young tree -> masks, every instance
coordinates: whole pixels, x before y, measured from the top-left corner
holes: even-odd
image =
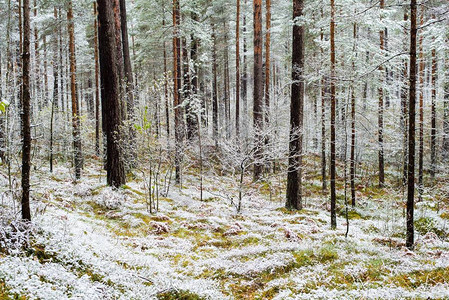
[[[266,25],[265,48],[265,90],[264,95],[265,93],[265,123],[267,128],[269,127],[270,109],[270,68],[271,52],[270,54],[271,46],[271,0],[266,0]],[[269,143],[268,136],[266,143]]]
[[[431,100],[431,143],[430,147],[431,149],[431,165],[430,172],[432,180],[436,178],[435,177],[437,162],[436,146],[437,142],[437,118],[436,107],[437,85],[436,79],[437,73],[437,59],[436,50],[434,47],[432,50],[432,70],[431,79],[432,83]]]
[[[255,144],[257,148],[255,152],[256,161],[258,161],[254,166],[254,180],[257,181],[262,177],[263,165],[260,160],[263,156],[263,150],[261,146],[263,125],[263,112],[262,108],[263,92],[263,73],[262,40],[262,0],[253,0],[253,6],[254,46],[254,76],[253,105],[253,125],[255,133]]]
[[[108,0],[97,0],[98,18],[99,50],[101,91],[103,130],[106,137],[106,159],[107,181],[108,185],[118,187],[125,184],[126,180],[122,152],[119,144],[120,134],[121,118],[119,94],[120,93],[119,82],[119,73],[117,67],[115,29],[113,3]]]
[[[419,46],[419,59],[418,70],[419,92],[419,134],[418,157],[418,198],[420,202],[422,200],[423,186],[423,179],[424,157],[424,92],[425,62],[423,44],[423,36],[421,33],[418,40]],[[420,17],[420,26],[423,26],[424,22],[424,10],[425,9],[421,8]]]
[[[174,91],[173,90],[174,97],[175,123],[175,174],[176,182],[180,184],[181,176],[181,159],[182,143],[184,132],[182,118],[181,95],[181,46],[179,34],[180,20],[180,7],[179,0],[173,0],[173,69]]]
[[[293,27],[292,78],[292,83],[290,113],[290,131],[289,154],[289,161],[287,181],[287,198],[286,207],[289,209],[302,209],[302,148],[303,126],[304,92],[304,30],[303,26],[298,24],[298,20],[303,14],[303,0],[293,0],[293,17],[294,23]]]
[[[72,1],[68,1],[67,14],[68,27],[69,39],[69,49],[70,71],[70,85],[71,91],[72,111],[73,143],[74,151],[74,155],[75,175],[76,179],[80,179],[81,175],[82,160],[82,156],[80,126],[80,119],[78,105],[77,93],[76,88],[77,88],[76,75],[75,36],[73,16]]]
[[[22,66],[22,91],[21,95],[22,111],[22,125],[22,136],[23,140],[22,149],[22,178],[21,182],[22,190],[22,220],[31,221],[30,200],[30,177],[31,155],[31,140],[30,117],[31,110],[30,101],[30,53],[30,5],[29,0],[23,0],[23,21]]]
[[[409,116],[408,139],[408,187],[407,194],[406,217],[406,244],[407,248],[412,249],[414,246],[414,204],[415,182],[415,120],[416,86],[416,79],[417,59],[416,55],[417,49],[417,5],[416,0],[411,0],[410,34],[410,64],[409,87]]]
[[[95,147],[96,155],[99,156],[100,154],[100,95],[99,74],[100,70],[99,69],[99,60],[98,37],[98,20],[97,22],[98,15],[97,8],[97,4],[98,3],[94,2],[94,49],[95,71]]]

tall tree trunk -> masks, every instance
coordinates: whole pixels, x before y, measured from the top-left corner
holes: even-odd
[[[43,37],[43,63],[44,71],[43,69],[44,75],[44,91],[43,96],[44,106],[47,106],[48,102],[48,76],[47,72],[48,67],[47,62],[47,43],[46,38],[47,36],[44,32]]]
[[[30,117],[30,77],[30,31],[30,7],[29,0],[23,0],[23,30],[22,75],[22,93],[21,97],[22,109],[22,135],[23,139],[22,152],[22,178],[21,182],[22,192],[22,199],[21,203],[22,207],[22,220],[31,221],[30,200],[30,177],[31,155],[31,140]]]
[[[384,95],[383,82],[384,72],[383,74],[384,69],[382,65],[379,68],[380,79],[378,91],[379,102],[378,103],[378,148],[379,146],[378,154],[379,176],[379,186],[384,188],[385,182],[384,159],[384,142],[383,131],[384,123],[383,119],[384,111]],[[380,34],[380,49],[382,56],[385,49],[385,31],[381,29]],[[380,0],[380,9],[383,10],[385,5],[384,0]]]
[[[418,201],[422,201],[423,185],[423,168],[424,146],[424,136],[423,138],[424,130],[424,87],[425,67],[425,63],[423,45],[423,37],[422,33],[419,37],[419,69],[418,73],[419,83],[419,141],[418,164]],[[424,10],[422,7],[420,17],[420,26],[423,26],[424,22]]]
[[[243,13],[243,26],[242,30],[243,40],[243,72],[241,80],[242,90],[242,104],[243,108],[242,115],[242,124],[245,124],[244,131],[245,129],[244,135],[247,139],[248,131],[248,105],[247,101],[248,89],[248,75],[247,68],[248,70],[247,61],[247,30],[246,13]],[[244,6],[246,9],[247,1],[248,0],[244,0]]]
[[[173,26],[174,30],[173,35],[173,68],[174,90],[174,104],[173,104],[175,112],[175,178],[177,183],[180,183],[181,177],[181,159],[182,143],[184,132],[182,117],[181,98],[180,91],[181,93],[181,46],[179,34],[180,20],[180,7],[179,0],[173,0]]]
[[[228,32],[227,23],[225,20],[223,25],[225,33],[224,36],[224,77],[223,76],[224,82],[224,94],[225,116],[225,125],[226,129],[225,131],[227,139],[230,139],[231,131],[230,105],[230,78],[229,57],[229,53]]]
[[[37,23],[35,23],[34,26],[34,41],[35,63],[34,68],[34,88],[35,94],[34,96],[37,100],[37,104],[39,113],[42,109],[42,100],[41,93],[40,88],[41,90],[40,75],[40,65],[39,44],[39,39]],[[37,5],[36,0],[34,0],[33,5],[33,14],[35,19],[37,19]]]
[[[256,149],[255,152],[254,177],[255,182],[262,177],[263,165],[262,161],[263,155],[263,112],[262,108],[263,94],[263,73],[262,40],[262,0],[253,0],[253,9],[254,41],[254,71],[253,112],[253,124],[255,135],[255,145]]]
[[[95,151],[97,156],[100,156],[100,91],[99,74],[100,70],[99,61],[98,36],[98,20],[97,22],[98,15],[97,8],[97,4],[98,3],[94,2],[94,49],[95,71]]]
[[[403,84],[401,90],[401,127],[403,131],[403,167],[402,184],[404,188],[407,184],[407,166],[408,154],[407,150],[408,142],[408,132],[407,130],[408,126],[407,107],[408,99],[407,101],[408,95],[408,63],[407,59],[403,59],[403,66],[402,77]],[[407,11],[404,14],[404,21],[407,22],[408,16]],[[404,35],[407,36],[408,32],[406,27],[404,30]],[[405,44],[405,48],[407,48],[406,41]]]
[[[199,136],[199,124],[197,116],[199,112],[197,111],[199,107],[198,102],[198,90],[199,74],[198,66],[199,64],[198,57],[199,39],[193,32],[191,35],[191,40],[190,57],[192,64],[191,63],[192,68],[190,78],[191,94],[190,107],[190,111],[189,113],[191,118],[190,120],[192,132],[191,139],[195,136]],[[191,16],[193,22],[198,23],[199,19],[198,13],[192,11]]]
[[[444,97],[443,118],[443,127],[442,148],[442,158],[446,163],[449,159],[449,76],[447,75],[445,76],[444,91]],[[448,70],[449,68],[449,60],[446,60],[446,70]],[[445,55],[448,55],[447,51]]]
[[[109,0],[97,0],[98,18],[98,30],[99,52],[101,87],[102,115],[103,127],[106,138],[106,159],[107,181],[108,185],[118,187],[122,186],[126,181],[122,152],[119,144],[121,119],[120,104],[120,100],[119,73],[117,64],[117,60],[113,3]]]
[[[295,23],[293,27],[292,74],[292,82],[290,116],[289,161],[287,181],[287,198],[286,207],[289,209],[302,209],[302,154],[303,120],[304,98],[304,28],[296,23],[298,18],[302,17],[303,13],[303,0],[293,0],[293,19]]]
[[[406,246],[411,250],[414,246],[414,204],[415,182],[415,120],[416,88],[416,79],[417,59],[416,55],[417,49],[417,5],[416,0],[411,0],[411,13],[410,44],[410,62],[409,95],[409,125],[408,129],[409,134],[408,139],[408,182],[406,214],[406,231],[407,235],[406,240]]]
[[[67,18],[68,23],[69,43],[70,74],[71,97],[72,103],[72,111],[73,141],[74,153],[75,175],[76,179],[80,179],[81,175],[82,160],[82,156],[80,126],[80,118],[78,108],[78,102],[76,88],[76,68],[75,45],[75,37],[73,15],[72,5],[72,1],[68,1]]]
[[[330,40],[331,72],[331,79],[330,83],[331,95],[331,139],[330,148],[331,153],[330,170],[331,200],[331,228],[335,229],[337,227],[336,212],[336,136],[335,132],[336,118],[336,74],[335,67],[336,63],[335,52],[335,5],[334,0],[331,0],[331,12],[330,35]]]
[[[114,7],[115,31],[115,37],[116,43],[115,45],[117,62],[117,67],[119,74],[119,83],[120,93],[119,97],[120,101],[121,115],[122,123],[128,119],[127,112],[126,90],[125,65],[124,60],[122,38],[121,11],[120,4],[120,0],[112,0]]]
[[[59,67],[57,63],[58,61],[58,36],[56,30],[53,36],[53,44],[54,48],[53,59],[53,97],[51,110],[51,114],[50,143],[50,172],[53,172],[53,156],[54,152],[53,148],[54,130],[54,113],[58,106],[59,94],[59,72],[58,74]],[[58,12],[56,6],[54,8],[54,14],[55,24],[58,24]]]
[[[327,188],[326,171],[326,100],[326,77],[323,73],[321,80],[321,161],[322,189],[324,192]],[[324,40],[324,32],[322,28],[321,30],[320,39],[322,43]],[[321,47],[321,54],[324,59],[324,51]],[[323,10],[321,14],[323,18]]]
[[[212,86],[212,108],[213,130],[213,137],[215,141],[215,145],[218,146],[218,102],[217,71],[217,43],[215,31],[215,26],[213,23],[212,28],[213,51],[212,56],[212,71],[213,75]]]
[[[270,51],[271,47],[271,0],[266,0],[266,25],[265,48],[265,85],[264,83],[265,90],[264,95],[265,93],[265,124],[268,129],[270,121],[270,65],[271,55]],[[269,143],[269,138],[267,135],[266,143]]]
[[[164,67],[164,84],[165,110],[166,126],[167,140],[169,140],[170,136],[170,125],[169,106],[168,85],[168,79],[167,58],[167,46],[165,40],[163,43],[163,47]],[[165,29],[166,22],[165,17],[165,5],[164,7],[163,18],[163,22],[162,24]]]
[[[188,140],[192,140],[195,134],[196,129],[195,124],[196,117],[194,113],[191,90],[191,80],[190,63],[188,53],[187,43],[186,38],[183,39],[182,48],[183,72],[183,101],[186,101],[185,106],[186,116],[187,138]]]
[[[436,98],[437,84],[436,80],[437,72],[437,62],[436,51],[435,47],[432,51],[432,72],[431,77],[432,85],[431,100],[432,98],[431,111],[431,146],[430,144],[431,150],[431,167],[430,172],[432,180],[434,180],[436,171],[437,159],[436,148],[437,138],[436,119],[437,121],[436,108]]]
[[[122,47],[123,55],[124,67],[125,83],[127,98],[127,112],[129,120],[134,120],[134,91],[133,76],[131,60],[130,56],[129,43],[128,32],[127,19],[126,4],[125,0],[120,0],[120,11]],[[131,130],[133,127],[131,125]]]
[[[351,89],[351,135],[350,158],[350,175],[351,197],[351,201],[352,207],[355,207],[356,203],[355,175],[356,169],[355,151],[356,131],[355,125],[356,119],[356,106],[355,89],[355,85],[353,81]],[[357,56],[357,23],[353,23],[353,44],[354,42],[353,51],[356,58]],[[355,77],[356,71],[355,61],[353,58],[352,65],[352,69]]]
[[[236,21],[236,78],[235,89],[236,87],[235,96],[235,101],[236,105],[235,118],[236,138],[239,139],[240,135],[240,79],[241,81],[240,74],[240,0],[235,0],[237,1],[236,6],[237,4]]]

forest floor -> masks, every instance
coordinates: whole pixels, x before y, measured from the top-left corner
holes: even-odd
[[[337,230],[330,230],[327,196],[322,194],[320,181],[312,176],[305,186],[306,198],[305,209],[296,213],[284,210],[284,182],[275,175],[265,183],[253,184],[245,178],[246,191],[240,214],[221,191],[233,190],[230,178],[209,175],[204,180],[204,195],[200,202],[199,180],[195,170],[185,171],[182,188],[172,185],[167,196],[159,198],[159,212],[151,214],[147,211],[146,188],[142,177],[135,175],[123,189],[113,190],[105,185],[105,174],[99,161],[91,160],[86,163],[83,178],[75,185],[69,167],[58,166],[51,175],[44,167],[32,173],[32,207],[35,215],[28,237],[13,229],[21,225],[16,222],[6,226],[6,220],[14,218],[18,211],[12,211],[12,196],[4,191],[1,206],[2,221],[0,237],[0,299],[277,299],[449,299],[449,222],[448,199],[427,197],[416,206],[417,243],[413,253],[404,247],[404,204],[397,192],[374,187],[359,187],[357,208],[349,210],[349,232],[346,238],[345,207],[341,198]],[[6,190],[8,180],[1,174],[1,186]]]

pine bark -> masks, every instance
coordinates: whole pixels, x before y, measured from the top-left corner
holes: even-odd
[[[71,101],[72,101],[72,125],[73,143],[74,155],[75,175],[76,179],[81,179],[82,155],[82,150],[80,128],[80,123],[78,102],[77,95],[76,70],[75,37],[73,16],[72,1],[68,1],[67,18],[68,23],[69,45],[70,74]]]
[[[180,183],[181,175],[181,159],[182,143],[184,132],[183,124],[182,120],[181,95],[181,50],[181,46],[179,34],[180,20],[180,7],[179,0],[173,0],[173,30],[174,28],[173,37],[173,69],[174,91],[174,104],[173,104],[175,112],[175,178],[177,183]]]
[[[407,194],[406,217],[406,246],[411,250],[414,246],[414,204],[415,182],[415,135],[416,91],[416,79],[417,59],[416,55],[417,49],[417,5],[416,0],[411,0],[410,37],[410,64],[409,87],[409,111],[408,142],[408,176],[407,183],[408,187]]]
[[[271,59],[271,51],[270,53],[271,47],[271,0],[266,0],[266,24],[265,47],[265,82],[264,86],[265,88],[264,95],[265,93],[265,125],[268,129],[270,122],[270,79],[271,63],[270,65]],[[268,136],[265,143],[269,142]]]
[[[420,201],[422,200],[423,186],[423,171],[424,163],[423,165],[424,155],[424,85],[425,69],[425,65],[423,45],[423,37],[422,33],[419,37],[419,69],[418,73],[419,83],[419,129],[418,162],[418,196]],[[424,22],[424,11],[425,10],[421,9],[420,18],[420,26],[423,26]]]
[[[382,65],[379,68],[380,79],[378,91],[378,148],[379,146],[378,155],[379,177],[379,186],[384,188],[385,182],[384,159],[384,138],[383,134],[384,128],[384,92],[383,85],[384,69]],[[380,30],[380,50],[382,54],[385,49],[385,30]],[[384,0],[380,0],[380,7],[381,11],[383,10],[385,5]]]
[[[98,36],[98,23],[97,19],[98,17],[97,4],[98,3],[94,2],[94,49],[95,71],[95,151],[97,156],[100,156],[100,98],[100,91],[99,74],[100,70],[99,61]]]
[[[408,118],[407,116],[408,110],[407,106],[408,102],[408,63],[407,59],[404,59],[403,64],[402,76],[403,84],[401,90],[401,127],[403,131],[403,164],[402,185],[405,187],[407,184],[407,167],[408,154],[407,150],[408,144]],[[404,21],[407,22],[408,20],[408,15],[406,11],[404,14]],[[408,35],[407,29],[404,29],[404,34]]]
[[[295,22],[293,26],[293,33],[292,72],[292,82],[290,114],[289,163],[287,181],[287,197],[286,208],[302,210],[302,154],[303,120],[304,98],[304,80],[303,76],[304,68],[304,28]],[[303,0],[294,0],[293,5],[293,20],[295,20],[303,15],[303,9],[304,5]]]
[[[355,86],[353,81],[351,89],[351,135],[350,158],[350,175],[351,197],[351,204],[354,208],[356,204],[356,190],[355,186],[356,164],[355,151],[356,133],[356,129],[355,125],[356,121],[356,107]],[[356,56],[357,30],[357,25],[358,24],[354,23],[353,28],[353,35],[354,45],[353,50],[354,54],[352,54]],[[356,69],[355,62],[353,59],[352,64],[352,68],[355,75]]]
[[[237,1],[236,6],[237,4],[236,13],[236,76],[235,89],[236,87],[235,96],[236,109],[235,114],[235,120],[236,138],[239,139],[240,135],[240,80],[241,82],[240,73],[240,0],[235,0]]]
[[[253,125],[255,133],[255,149],[254,178],[255,181],[259,180],[262,176],[263,166],[262,160],[263,156],[263,137],[262,133],[263,129],[263,111],[262,107],[263,99],[263,73],[262,40],[262,0],[253,0],[253,11],[254,41],[253,39],[254,47],[254,76],[253,105]]]
[[[331,67],[330,89],[331,95],[331,134],[330,149],[331,153],[330,158],[330,170],[331,204],[331,228],[335,229],[337,227],[336,214],[336,134],[335,130],[336,124],[336,73],[335,68],[336,68],[335,45],[335,1],[331,0],[331,12],[330,35],[330,45]]]
[[[106,159],[107,181],[108,185],[116,187],[122,186],[126,181],[122,152],[119,144],[121,120],[120,101],[119,72],[117,64],[114,11],[113,3],[109,0],[97,0],[98,18],[98,30],[99,52],[100,69],[102,114],[103,128],[106,138]]]
[[[212,77],[213,75],[212,84],[212,107],[213,137],[215,141],[215,144],[217,147],[218,143],[218,96],[217,83],[218,85],[217,78],[217,43],[215,31],[215,27],[216,26],[212,25],[212,35],[213,47],[212,52],[213,50],[212,57]]]
[[[31,107],[30,103],[31,99],[30,92],[30,38],[31,35],[30,30],[30,5],[29,0],[23,0],[23,21],[22,66],[22,93],[21,97],[22,109],[21,119],[23,144],[22,145],[22,178],[21,182],[22,192],[22,199],[21,203],[22,209],[22,220],[31,221],[30,200],[30,178],[31,156],[31,136],[30,121]]]
[[[432,68],[431,81],[432,85],[431,98],[432,103],[431,104],[431,142],[430,146],[431,150],[431,164],[430,173],[432,180],[435,179],[435,176],[437,164],[437,155],[436,151],[437,137],[437,116],[436,107],[437,85],[436,79],[437,73],[437,60],[436,49],[432,49]]]

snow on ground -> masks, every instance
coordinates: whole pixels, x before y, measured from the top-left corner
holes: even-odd
[[[187,299],[356,299],[449,298],[449,248],[447,219],[431,205],[419,204],[416,218],[433,232],[418,234],[417,249],[413,253],[403,247],[404,233],[403,207],[400,202],[387,195],[361,200],[357,209],[351,210],[349,234],[345,239],[346,222],[342,214],[338,219],[338,230],[329,229],[329,214],[323,206],[323,197],[308,198],[306,209],[296,214],[283,210],[282,195],[269,202],[267,195],[252,192],[250,198],[244,199],[242,212],[238,214],[228,199],[216,196],[226,183],[216,178],[205,180],[204,200],[199,202],[198,177],[185,175],[182,189],[172,186],[168,195],[160,198],[158,213],[150,214],[147,210],[145,186],[141,178],[137,178],[119,191],[104,186],[104,174],[99,167],[89,165],[82,180],[74,185],[68,169],[59,166],[52,175],[44,171],[34,172],[33,208],[37,213],[34,219],[29,249],[13,251],[14,233],[5,222],[12,214],[9,194],[5,192],[1,208],[3,222],[0,249],[0,298],[7,295],[25,296],[29,299],[176,299],[183,295]]]

